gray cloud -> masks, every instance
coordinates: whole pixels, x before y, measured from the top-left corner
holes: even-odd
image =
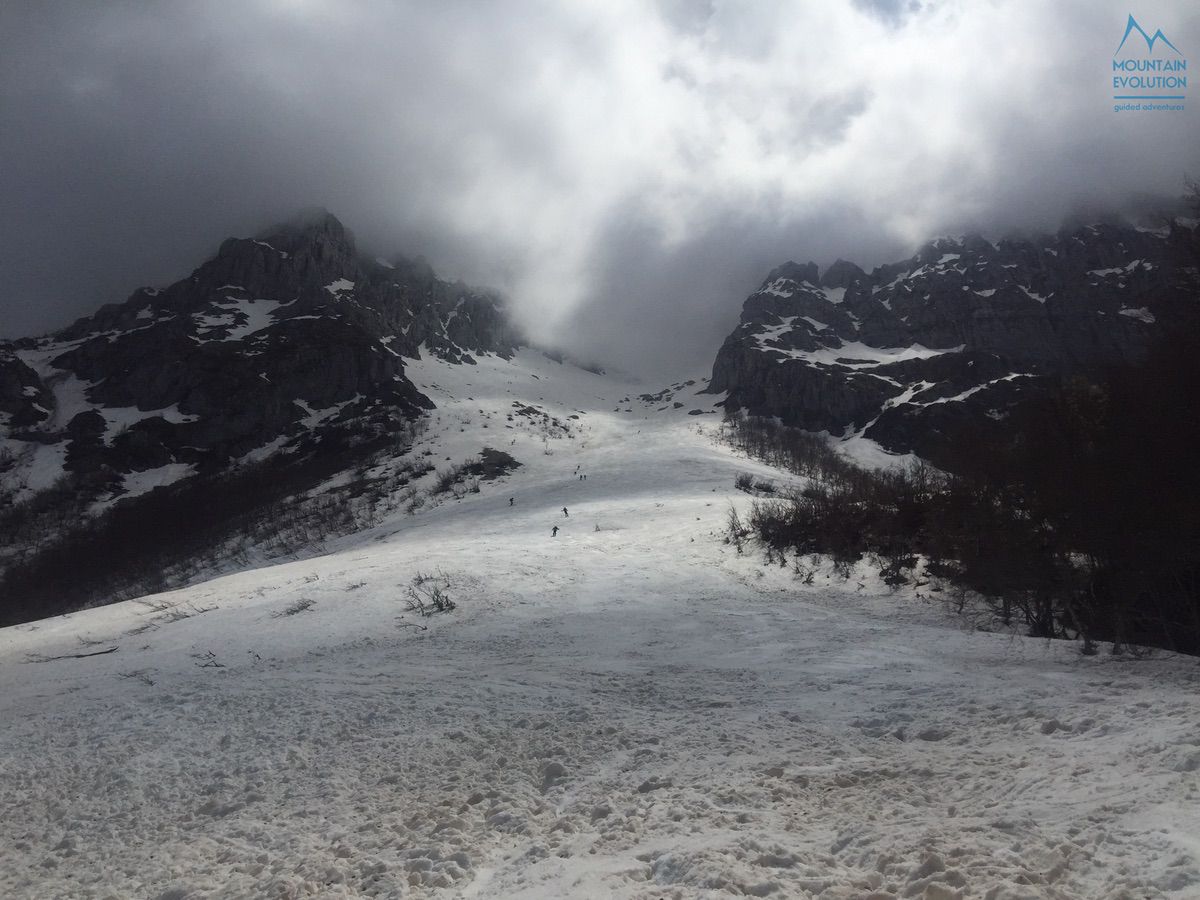
[[[853,258],[866,267],[910,250],[934,233],[1055,228],[1064,216],[1172,196],[1197,164],[1197,113],[1114,113],[1106,72],[1129,10],[1115,2],[965,4],[861,1],[842,4],[665,0],[659,3],[344,3],[331,0],[250,0],[240,4],[7,3],[0,12],[0,335],[15,336],[54,328],[140,286],[181,278],[230,234],[249,234],[303,206],[324,205],[338,214],[370,249],[425,254],[441,273],[504,289],[535,337],[652,377],[705,367],[745,296],[771,267],[786,259]],[[1180,7],[1145,14],[1186,53],[1200,52],[1200,19]]]

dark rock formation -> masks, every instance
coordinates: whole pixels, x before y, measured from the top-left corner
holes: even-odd
[[[406,362],[428,352],[452,362],[473,363],[480,353],[509,357],[521,342],[497,294],[438,279],[424,261],[368,259],[357,252],[352,236],[335,217],[319,209],[253,238],[224,240],[215,256],[185,278],[164,289],[144,288],[49,337],[0,345],[0,435],[15,461],[10,481],[32,466],[37,447],[67,442],[62,459],[65,472],[131,473],[182,462],[209,472],[259,448],[278,451],[327,440],[330,447],[385,435],[434,404],[406,378]]]
[[[820,276],[815,264],[788,263],[774,270],[744,304],[740,323],[718,352],[709,391],[729,391],[727,407],[779,418],[786,423],[839,436],[861,434],[896,452],[912,451],[938,461],[951,435],[966,427],[985,432],[1000,427],[1006,410],[1053,379],[1072,374],[1096,374],[1107,366],[1139,361],[1157,334],[1200,318],[1199,243],[1196,230],[1178,225],[1156,230],[1114,225],[1093,225],[1033,240],[990,242],[976,235],[930,242],[911,259],[879,267],[869,274],[841,259]]]
[[[53,394],[46,389],[34,370],[24,363],[12,349],[0,347],[0,428],[7,422],[8,427],[15,430],[34,426],[50,417],[55,404]]]

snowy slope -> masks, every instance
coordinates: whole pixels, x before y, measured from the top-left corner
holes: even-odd
[[[786,479],[714,442],[717,415],[687,415],[719,398],[679,393],[680,410],[636,399],[643,388],[522,353],[511,363],[484,356],[478,366],[418,362],[407,373],[438,406],[421,448],[455,463],[489,445],[512,453],[524,466],[460,500],[393,517],[320,557],[224,577],[188,589],[0,631],[0,895],[7,897],[590,897],[1053,898],[1195,897],[1200,895],[1200,711],[1195,660],[1082,658],[1069,646],[968,630],[927,599],[887,594],[864,570],[847,582],[822,574],[807,586],[720,541],[736,472]],[[423,620],[405,609],[404,590],[418,572],[443,574],[458,610]],[[517,401],[570,426],[570,435],[531,415],[508,417]]]

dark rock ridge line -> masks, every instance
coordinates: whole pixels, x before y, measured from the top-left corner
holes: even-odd
[[[0,344],[0,479],[7,479],[10,495],[55,464],[77,478],[94,479],[96,492],[121,492],[122,475],[178,464],[193,471],[214,471],[252,451],[352,442],[387,434],[434,404],[407,379],[404,364],[425,350],[453,363],[473,364],[478,353],[510,356],[522,342],[496,293],[438,279],[426,263],[404,259],[380,260],[363,257],[343,224],[322,209],[270,230],[256,238],[230,239],[190,276],[164,289],[144,288],[50,336]]]
[[[946,461],[950,445],[967,430],[982,438],[999,429],[1012,406],[1065,376],[1096,374],[1108,366],[1139,362],[1156,335],[1200,320],[1199,245],[1196,228],[1174,223],[1158,230],[1111,224],[1087,226],[1032,240],[991,242],[978,236],[932,241],[912,258],[866,271],[841,259],[821,274],[816,265],[789,262],[774,270],[744,304],[739,324],[717,353],[709,392],[728,392],[727,408],[780,419],[783,423],[840,437],[862,435],[897,453],[912,452],[935,461]]]

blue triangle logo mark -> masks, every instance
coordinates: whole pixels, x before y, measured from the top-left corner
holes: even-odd
[[[1127,26],[1121,42],[1114,54],[1115,57],[1124,46],[1130,35],[1136,31],[1147,43],[1147,52],[1153,52],[1154,44],[1160,40],[1180,56],[1183,55],[1163,33],[1161,29],[1157,29],[1153,36],[1148,35],[1145,30],[1141,27],[1131,13],[1128,18]]]

